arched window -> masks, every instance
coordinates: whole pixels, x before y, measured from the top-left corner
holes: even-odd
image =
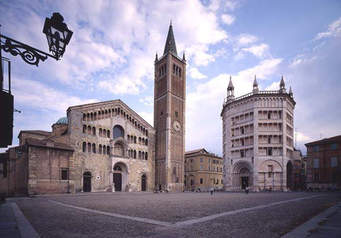
[[[141,159],[141,151],[139,151],[138,154],[138,159]]]
[[[86,142],[83,142],[82,149],[83,152],[86,152]]]
[[[142,144],[145,144],[145,140],[146,139],[142,138]]]
[[[87,131],[88,134],[91,134],[91,126],[88,126]]]
[[[93,113],[90,113],[90,117],[92,121],[93,119]]]
[[[127,135],[127,139],[129,143],[130,141],[130,135]]]
[[[148,152],[145,152],[145,160],[148,160]]]
[[[99,131],[99,136],[102,136],[102,128],[100,128]]]
[[[88,153],[91,153],[91,143],[88,143]]]
[[[141,144],[141,137],[138,138],[139,144]]]
[[[148,145],[148,139],[145,140],[145,145]]]
[[[94,126],[92,129],[92,134],[95,135],[96,135],[96,128]]]
[[[88,113],[87,113],[87,120],[88,122],[90,118],[90,114]]]
[[[95,153],[96,153],[96,146],[94,142],[92,145],[92,152]]]
[[[83,113],[83,121],[87,120],[86,119],[86,115],[87,114]]]
[[[133,156],[135,160],[136,158],[136,150],[134,150],[134,155]]]
[[[135,137],[134,135],[134,143],[136,143],[137,139],[136,135]]]
[[[83,133],[86,133],[87,127],[86,125],[83,125]]]
[[[101,119],[101,111],[98,111],[98,119]]]
[[[110,148],[111,147],[107,146],[107,155],[110,155]]]
[[[115,125],[113,129],[113,139],[119,138],[120,137],[124,138],[124,129],[119,125]]]
[[[102,154],[102,145],[100,143],[99,148],[99,154]]]
[[[107,130],[103,129],[102,134],[103,137],[107,136],[106,135],[106,131]]]
[[[107,137],[110,138],[110,130],[107,130]]]
[[[146,136],[148,136],[148,130],[146,130]]]
[[[95,111],[94,116],[94,120],[97,120],[97,113]]]

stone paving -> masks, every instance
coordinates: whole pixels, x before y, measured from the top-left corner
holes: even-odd
[[[243,193],[215,193],[212,197],[207,193],[170,193],[166,194],[140,193],[95,193],[70,195],[38,196],[33,198],[13,199],[36,230],[43,237],[279,237],[323,210],[341,201],[341,193],[272,193],[251,193],[247,195]]]

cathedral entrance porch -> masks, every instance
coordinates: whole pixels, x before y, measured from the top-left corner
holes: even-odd
[[[128,182],[128,172],[127,167],[124,163],[120,162],[119,162],[115,164],[113,168],[113,187],[115,192],[122,191],[129,191],[128,185],[127,180]]]
[[[246,189],[247,187],[251,187],[253,185],[252,176],[252,170],[250,164],[246,161],[240,161],[236,163],[233,168],[232,179],[232,188],[234,191],[238,191]]]
[[[83,175],[83,192],[91,192],[91,176],[92,178],[91,172],[84,172]]]

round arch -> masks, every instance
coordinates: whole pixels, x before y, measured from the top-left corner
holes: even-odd
[[[253,184],[253,170],[251,164],[247,161],[238,161],[233,165],[232,174],[232,185],[234,190],[241,190],[246,188],[247,187],[251,187]]]
[[[122,138],[124,138],[124,130],[122,126],[120,125],[115,125],[113,128],[113,139]]]
[[[127,191],[129,190],[128,185],[128,168],[126,164],[122,162],[118,162],[114,164],[113,169],[113,185],[114,191]]]

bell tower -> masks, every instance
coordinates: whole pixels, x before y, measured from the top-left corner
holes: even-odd
[[[159,59],[157,54],[155,59],[154,74],[154,127],[156,131],[155,166],[155,185],[157,189],[172,191],[183,191],[184,185],[184,165],[185,143],[185,109],[186,87],[186,64],[185,55],[181,58],[178,56],[173,32],[172,24],[170,24],[165,46],[163,54]]]

